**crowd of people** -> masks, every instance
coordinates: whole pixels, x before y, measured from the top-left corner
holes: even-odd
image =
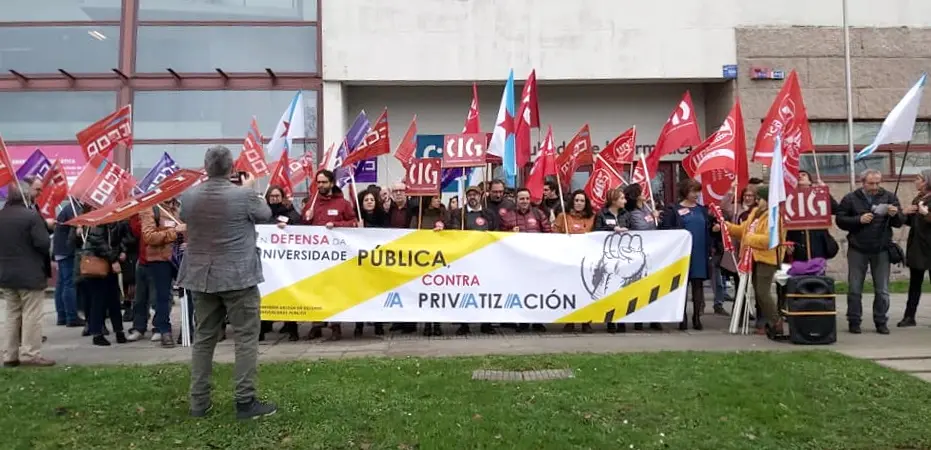
[[[576,234],[597,231],[619,232],[682,229],[692,234],[692,249],[688,280],[691,316],[684,312],[678,329],[703,329],[706,281],[713,292],[713,314],[729,316],[725,303],[733,299],[727,287],[737,285],[737,263],[742,249],[750,248],[753,264],[751,287],[755,290],[756,310],[752,315],[758,333],[783,329],[771,288],[781,263],[808,264],[813,272],[824,271],[825,261],[836,256],[841,249],[829,230],[791,231],[780,236],[780,247],[770,249],[766,185],[754,177],[735,201],[731,193],[720,202],[730,236],[722,236],[721,225],[700,201],[701,184],[688,178],[678,182],[677,202],[656,208],[638,183],[609,191],[605,206],[596,212],[585,190],[573,191],[562,202],[556,181],[546,181],[541,199],[534,201],[528,188],[508,189],[500,179],[467,188],[462,205],[456,197],[445,206],[440,197],[407,197],[403,183],[382,187],[372,185],[347,200],[331,171],[321,170],[315,174],[316,198],[302,200],[299,206],[278,186],[270,186],[261,200],[269,214],[252,214],[252,224],[276,224],[281,227],[304,226],[461,230]],[[30,205],[40,186],[14,186],[0,217],[0,229],[7,236],[18,236],[0,245],[0,287],[6,295],[11,321],[21,320],[22,330],[8,326],[5,365],[17,365],[21,358],[39,366],[55,363],[40,356],[34,293],[43,290],[53,262],[59,270],[54,294],[58,326],[78,328],[97,346],[110,346],[112,337],[118,344],[146,339],[169,348],[181,343],[170,318],[176,296],[195,308],[192,298],[198,291],[179,281],[179,271],[191,237],[184,217],[193,215],[193,206],[174,199],[140,213],[126,221],[85,228],[66,225],[71,218],[92,210],[90,205],[68,201],[53,221],[43,221]],[[887,334],[889,265],[904,262],[912,270],[908,306],[900,327],[913,326],[924,274],[931,266],[931,223],[927,203],[931,194],[931,169],[916,177],[919,196],[903,208],[893,193],[881,188],[881,173],[869,170],[862,173],[862,187],[830,205],[838,227],[848,233],[849,286],[847,318],[850,332],[859,333],[862,314],[861,297],[867,268],[871,270],[876,292],[872,317],[878,333]],[[342,338],[341,323],[310,323],[308,338],[335,340]],[[495,334],[498,327],[514,328],[517,332],[546,332],[546,324],[482,324],[478,328],[480,333]],[[374,334],[417,332],[418,323],[372,324]],[[910,226],[906,253],[892,241],[892,228]],[[294,341],[300,340],[299,323],[287,322],[276,331]],[[444,332],[440,323],[424,323],[420,328],[425,336],[439,336]],[[564,325],[563,331],[595,332],[589,323]],[[258,341],[275,332],[271,321],[259,324]],[[238,180],[235,172],[224,183],[254,185],[254,180]],[[608,333],[626,332],[625,324],[608,323]],[[802,171],[799,186],[812,186],[812,176]],[[723,239],[733,239],[737,253],[726,253]],[[661,323],[637,324],[633,327],[663,330]],[[471,334],[470,324],[459,324],[455,334]],[[225,339],[225,321],[217,325],[218,339]],[[354,335],[364,335],[365,323],[355,323]]]

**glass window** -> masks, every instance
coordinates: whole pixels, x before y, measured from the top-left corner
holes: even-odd
[[[34,22],[57,21],[55,22],[81,21],[94,22],[111,20],[116,21],[120,20],[122,0],[42,0],[42,7],[37,6],[36,0],[3,0],[2,15],[0,19],[4,21],[19,22],[25,21]]]
[[[903,155],[898,153],[894,154],[895,158],[894,163],[894,169],[897,173],[901,168],[902,172],[902,175],[918,175],[922,170],[931,168],[931,153],[925,152],[909,152],[904,167],[902,165],[902,159]]]
[[[134,131],[136,139],[201,139],[242,138],[246,136],[251,119],[254,115],[264,136],[268,136],[273,132],[279,120],[295,95],[294,91],[225,91],[136,91],[134,99]],[[313,140],[317,137],[317,91],[304,91],[305,135]]]
[[[849,155],[846,153],[825,153],[821,152],[817,153],[818,165],[822,177],[849,177]],[[889,153],[875,153],[869,157],[855,163],[855,172],[858,174],[867,169],[873,169],[881,171],[884,174],[890,174]],[[814,161],[814,155],[810,153],[801,155],[800,161],[800,169],[807,171],[813,175],[817,173]]]
[[[59,68],[72,73],[110,73],[111,69],[118,67],[119,41],[119,26],[65,26],[63,27],[0,27],[0,71],[5,73],[12,69],[24,74],[37,73],[57,73]]]
[[[139,0],[139,20],[221,21],[313,21],[317,19],[317,0]]]
[[[136,57],[136,72],[165,72],[167,68],[183,73],[207,73],[219,68],[228,73],[245,72],[261,72],[270,67],[275,73],[298,72],[317,72],[317,29],[313,26],[287,27],[265,26],[143,26],[138,29],[138,37]]]
[[[810,122],[812,137],[815,145],[847,145],[848,138],[847,131],[847,122]],[[854,145],[867,145],[872,143],[881,128],[881,121],[871,121],[867,122],[854,122]],[[918,121],[915,126],[912,144],[931,144],[931,121]]]
[[[54,140],[76,141],[75,134],[97,120],[116,110],[116,92],[107,92],[47,91],[45,92],[0,92],[0,131],[5,141],[27,140],[32,141]]]

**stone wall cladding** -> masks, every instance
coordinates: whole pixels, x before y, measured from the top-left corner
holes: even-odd
[[[748,150],[752,150],[761,123],[783,81],[754,81],[750,79],[750,68],[756,66],[788,71],[797,70],[810,119],[845,120],[846,114],[843,29],[837,27],[768,27],[764,28],[738,28],[736,32],[738,67],[737,91],[742,103],[748,142]],[[852,28],[850,32],[853,93],[853,110],[855,119],[882,120],[923,72],[931,73],[931,28]],[[846,257],[847,246],[846,233],[835,228],[831,231],[841,246],[841,254],[829,263],[829,275],[844,282],[847,278]],[[916,193],[911,180],[904,180],[898,191],[901,203],[908,204]],[[829,183],[833,197],[839,201],[849,190],[848,183]],[[908,227],[893,231],[895,240],[905,249]],[[920,117],[931,118],[931,100],[922,101]],[[908,278],[907,268],[893,267],[892,279]],[[895,179],[884,182],[885,189],[894,190]]]

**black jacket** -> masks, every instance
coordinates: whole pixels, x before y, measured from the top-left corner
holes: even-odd
[[[596,214],[592,231],[614,231],[615,227],[618,227],[630,229],[630,213],[625,209],[620,209],[617,215],[613,214],[608,208],[602,208],[602,210]]]
[[[892,241],[892,227],[898,228],[902,226],[905,220],[901,211],[894,216],[879,216],[874,214],[874,220],[868,224],[860,224],[861,215],[872,212],[874,206],[882,204],[894,205],[900,207],[899,201],[894,194],[881,188],[877,194],[870,199],[861,188],[846,195],[840,203],[836,215],[836,223],[839,228],[848,232],[848,242],[850,247],[862,253],[871,254],[877,254],[887,250]]]
[[[64,224],[75,217],[75,212],[81,213],[80,207],[76,205],[74,210],[70,204],[65,205],[57,215],[56,222],[53,233],[53,246],[52,251],[53,255],[58,256],[74,257],[75,253],[75,249],[73,241],[68,238],[75,228]]]
[[[707,225],[706,232],[706,241],[709,246],[709,255],[714,254],[723,254],[723,243],[720,231],[716,232],[712,231],[713,227],[717,224],[715,217],[702,205],[698,205],[706,216],[706,221]],[[657,228],[661,230],[684,229],[684,224],[678,211],[681,207],[678,202],[665,207],[660,216],[660,221]]]
[[[0,210],[0,247],[0,288],[30,290],[41,290],[47,287],[46,263],[49,259],[51,242],[46,223],[37,212],[20,204],[11,204]]]
[[[490,209],[484,208],[479,211],[470,211],[467,207],[464,218],[462,209],[456,209],[449,212],[444,223],[445,229],[459,230],[463,229],[463,222],[465,222],[465,230],[484,231],[498,231],[500,224],[500,216]]]
[[[910,227],[907,240],[906,251],[906,264],[910,269],[927,270],[931,270],[931,214],[925,215],[918,213],[907,215],[906,220]],[[931,206],[931,194],[920,194],[913,200],[912,205],[918,205],[921,201],[926,205]]]

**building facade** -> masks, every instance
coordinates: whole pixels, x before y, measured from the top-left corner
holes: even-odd
[[[133,150],[116,155],[117,161],[143,173],[166,151],[184,167],[200,167],[204,148],[211,144],[226,144],[237,153],[252,115],[257,117],[261,130],[269,134],[296,89],[305,90],[306,137],[292,151],[321,153],[324,143],[340,142],[352,118],[363,108],[372,116],[389,108],[392,142],[397,143],[415,113],[421,135],[459,132],[471,101],[471,82],[478,82],[482,130],[492,130],[504,80],[512,67],[520,80],[533,69],[537,70],[542,123],[553,127],[557,145],[568,141],[583,124],[590,124],[594,144],[601,146],[628,127],[637,125],[639,150],[649,152],[665,120],[685,89],[691,92],[704,137],[716,130],[737,97],[742,101],[749,148],[782,81],[751,76],[798,71],[817,151],[803,157],[802,168],[821,174],[837,198],[849,191],[842,0],[787,0],[774,4],[736,0],[670,0],[663,2],[580,0],[571,2],[460,0],[47,0],[41,8],[26,0],[6,0],[0,8],[0,133],[12,148],[67,148],[75,146],[74,133],[120,105],[133,103],[136,139]],[[908,0],[849,0],[855,145],[859,148],[871,141],[884,117],[922,72],[931,72],[931,2]],[[905,165],[900,197],[907,202],[915,192],[908,177],[931,164],[931,100],[925,99]],[[682,152],[666,157],[654,181],[666,201],[674,201],[672,185],[681,177]],[[902,163],[904,146],[889,146],[855,168],[879,168],[891,181]],[[379,182],[384,184],[401,178],[401,168],[391,157],[379,164]],[[573,180],[584,184],[586,167]]]

